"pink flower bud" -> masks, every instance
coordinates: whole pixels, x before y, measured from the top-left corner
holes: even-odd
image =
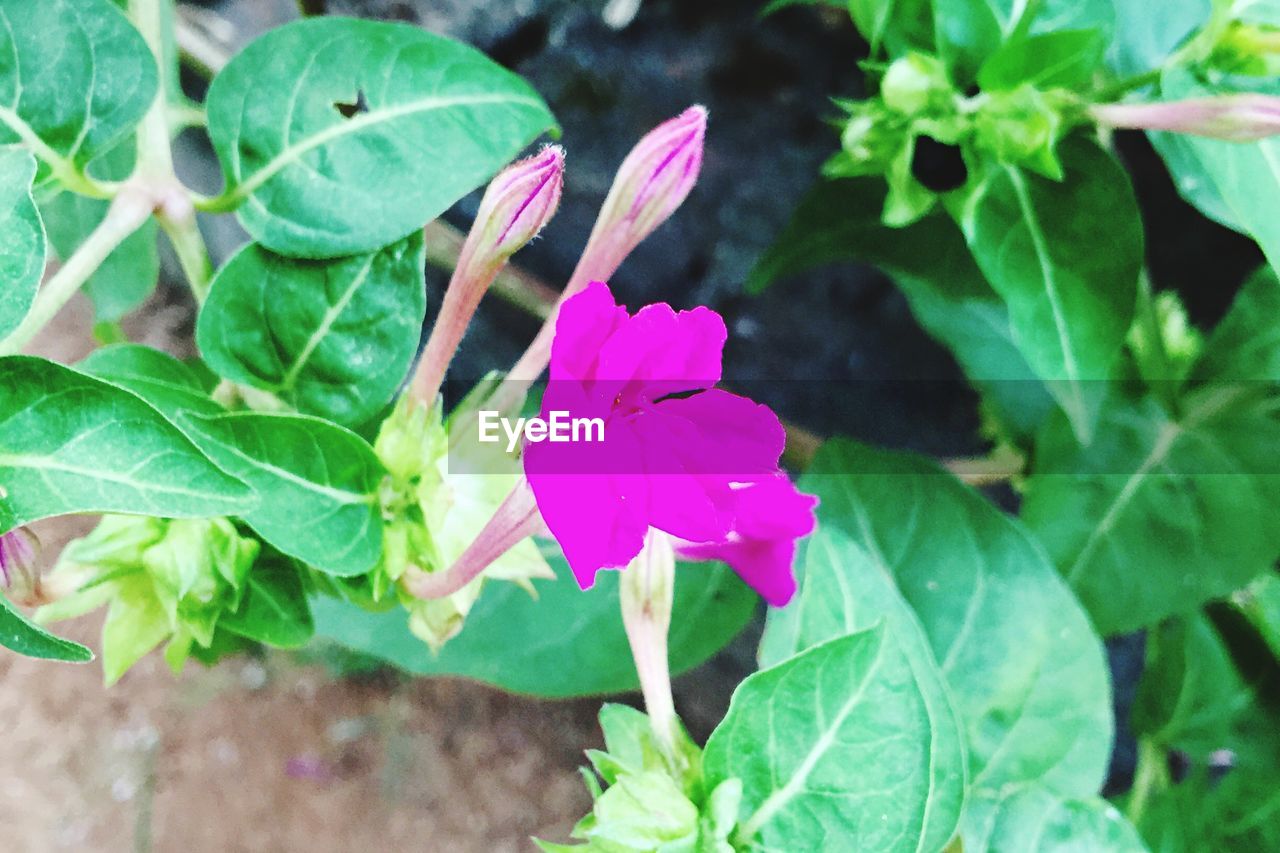
[[[511,255],[534,238],[554,215],[561,197],[564,168],[564,150],[551,144],[536,155],[514,163],[497,175],[486,190],[474,223],[465,241],[413,382],[413,392],[428,405],[433,405],[449,364],[481,299]]]
[[[548,145],[536,155],[514,163],[496,176],[485,192],[462,258],[467,260],[467,248],[479,264],[505,260],[535,237],[556,212],[562,192],[564,164],[564,151],[560,146]]]
[[[698,178],[702,162],[708,115],[706,107],[695,105],[647,133],[625,158],[617,173],[574,273],[559,299],[557,307],[595,281],[607,282],[630,252],[673,214],[688,196]],[[508,375],[510,380],[527,386],[547,367],[556,318],[554,309],[534,340]]]
[[[1280,97],[1257,94],[1236,94],[1210,98],[1199,98],[1168,102],[1095,105],[1089,109],[1092,117],[1101,124],[1121,128],[1168,131],[1214,138],[1236,142],[1256,141],[1280,133]]]
[[[623,161],[603,205],[574,281],[582,280],[579,289],[591,280],[607,280],[630,251],[670,217],[688,196],[700,174],[708,114],[704,107],[695,105],[646,134]]]
[[[37,562],[40,550],[40,543],[34,533],[23,526],[0,536],[0,584],[8,598],[17,603],[28,606],[42,603],[41,577]]]

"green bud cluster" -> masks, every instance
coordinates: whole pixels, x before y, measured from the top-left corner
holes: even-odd
[[[701,770],[701,751],[681,727],[674,757],[665,757],[655,738],[647,715],[631,707],[606,703],[599,715],[607,749],[586,752],[594,770],[582,770],[593,801],[592,811],[575,826],[571,835],[585,844],[565,845],[539,841],[541,849],[550,853],[648,853],[652,851],[702,853],[731,853],[736,849],[733,840],[742,799],[741,780],[730,779],[706,792]]]
[[[501,460],[486,459],[481,473],[467,473],[463,449],[450,450],[450,423],[473,413],[494,383],[486,380],[445,420],[439,401],[429,407],[410,394],[403,398],[383,425],[373,448],[389,473],[380,492],[385,541],[380,563],[351,589],[369,606],[398,601],[410,612],[410,629],[436,651],[458,633],[481,591],[485,577],[516,582],[532,592],[531,579],[555,577],[533,541],[525,541],[494,562],[482,576],[449,597],[425,600],[412,597],[399,582],[410,567],[426,573],[445,572],[475,538],[521,475],[517,459],[507,459],[503,470]]]
[[[87,536],[68,545],[51,577],[56,583],[75,592],[37,612],[39,622],[59,621],[108,605],[108,613],[103,632],[103,665],[107,683],[112,683],[158,644],[167,641],[164,658],[178,672],[191,654],[214,646],[220,618],[239,609],[250,572],[261,548],[258,540],[242,535],[229,519],[169,519],[109,515]]]
[[[881,219],[894,227],[906,226],[927,214],[941,195],[969,188],[980,180],[985,167],[993,162],[1022,166],[1054,179],[1062,179],[1062,169],[1054,151],[1067,126],[1063,116],[1075,97],[1064,90],[1041,90],[1026,82],[1010,88],[966,94],[957,90],[939,57],[912,52],[892,62],[884,72],[877,97],[862,101],[836,101],[847,114],[841,137],[842,150],[825,164],[824,173],[831,178],[884,174],[890,187]],[[935,153],[945,160],[940,170],[923,161]]]

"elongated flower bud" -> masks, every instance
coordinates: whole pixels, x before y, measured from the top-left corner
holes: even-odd
[[[688,196],[700,174],[708,115],[706,107],[695,105],[655,128],[642,138],[623,161],[605,200],[579,262],[557,305],[576,294],[593,281],[607,281],[635,247],[673,214]],[[508,375],[519,382],[533,382],[547,365],[557,312],[553,311],[528,349]]]
[[[561,197],[564,167],[564,151],[560,146],[548,145],[536,155],[516,162],[498,174],[490,184],[481,202],[475,222],[463,251],[463,258],[481,267],[489,263],[504,261],[534,238],[555,214]]]
[[[8,598],[22,605],[31,605],[42,603],[41,577],[37,562],[40,550],[39,540],[31,531],[23,526],[0,536],[0,584]]]
[[[1280,134],[1280,97],[1257,94],[1237,94],[1210,98],[1199,98],[1168,102],[1096,105],[1090,108],[1091,116],[1101,124],[1119,128],[1158,130],[1209,137],[1236,142],[1249,142]]]
[[[564,167],[564,150],[551,144],[536,155],[514,163],[494,178],[482,199],[477,216],[465,242],[413,383],[414,393],[429,405],[434,402],[448,366],[482,297],[512,254],[532,240],[555,214],[561,197]]]
[[[671,216],[687,197],[698,178],[702,162],[708,110],[696,104],[646,134],[624,160],[603,205],[582,260],[594,267],[574,277],[589,280],[606,280],[630,251]]]

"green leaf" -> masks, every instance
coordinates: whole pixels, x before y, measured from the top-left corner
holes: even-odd
[[[1143,761],[1150,762],[1154,778],[1130,795],[1131,812],[1135,798],[1146,795],[1139,827],[1153,850],[1192,853],[1203,850],[1273,850],[1280,841],[1280,826],[1275,819],[1280,803],[1280,729],[1273,704],[1275,676],[1255,686],[1245,683],[1222,636],[1206,616],[1198,613],[1166,622],[1148,636],[1148,658],[1133,715],[1134,730],[1140,735],[1140,779]],[[1165,767],[1169,750],[1178,749],[1190,767],[1184,779],[1172,780]]]
[[[1236,721],[1252,702],[1253,694],[1236,668],[1224,643],[1209,619],[1202,614],[1196,613],[1187,617],[1167,620],[1146,634],[1146,664],[1132,712],[1132,726],[1136,734],[1164,748],[1183,750],[1199,762],[1207,759],[1213,751],[1232,746],[1230,735]]]
[[[984,62],[1004,45],[1021,42],[1028,37],[1074,30],[1095,30],[1105,44],[1115,23],[1110,0],[1042,0],[1033,4],[1020,0],[933,0],[938,53],[948,62],[954,80],[962,84],[971,81]]]
[[[230,201],[243,203],[237,214],[253,238],[282,255],[317,258],[369,252],[402,238],[437,216],[500,169],[542,132],[554,128],[554,120],[543,101],[526,82],[469,47],[409,25],[327,17],[294,22],[262,35],[231,61],[210,86],[207,103],[209,131],[226,176]]]
[[[1104,408],[1093,443],[1081,448],[1061,418],[1050,423],[1039,441],[1034,469],[1026,485],[1022,514],[1083,602],[1099,631],[1106,635],[1130,631],[1193,609],[1208,600],[1228,594],[1270,567],[1280,553],[1280,530],[1275,526],[1273,509],[1280,500],[1280,480],[1275,476],[1274,449],[1280,445],[1280,424],[1248,398],[1249,389],[1211,387],[1186,399],[1184,416],[1173,420],[1154,401],[1113,400]]]
[[[46,659],[80,663],[91,661],[94,655],[89,649],[77,643],[56,636],[30,621],[11,604],[4,596],[0,593],[0,645],[25,656]]]
[[[144,40],[119,9],[106,0],[3,0],[0,4],[0,144],[22,142],[45,162],[63,161],[81,172],[95,157],[113,146],[139,122],[157,94],[158,74],[154,59]]]
[[[820,643],[778,665],[749,676],[735,692],[725,719],[710,737],[704,755],[705,782],[710,788],[735,777],[743,781],[743,808],[739,834],[761,849],[917,851],[942,849],[955,830],[963,796],[963,749],[937,668],[922,667],[901,644],[892,622]]]
[[[949,347],[972,382],[977,386],[1002,422],[1017,436],[1030,436],[1053,408],[1053,402],[1013,343],[1007,309],[979,271],[956,225],[943,216],[930,216],[903,228],[886,228],[879,219],[886,191],[883,181],[873,178],[821,181],[803,199],[783,233],[757,263],[747,281],[748,292],[758,293],[775,280],[833,261],[854,260],[875,265],[892,277],[906,296],[918,321],[931,335]]]
[[[637,689],[638,683],[620,616],[617,572],[602,572],[591,591],[579,589],[561,556],[548,553],[548,561],[558,574],[555,582],[534,582],[536,597],[510,583],[489,583],[467,617],[465,628],[436,654],[409,631],[405,612],[369,613],[332,598],[313,599],[317,634],[420,675],[455,675],[476,679],[513,692],[556,698],[614,693]],[[749,621],[759,599],[723,565],[683,564],[676,575],[674,614],[669,644],[672,671],[680,673],[702,663],[736,636]]]
[[[1065,181],[1055,182],[1006,164],[997,164],[965,203],[960,221],[979,268],[1008,305],[1015,343],[1036,373],[1044,379],[1081,437],[1089,436],[1100,399],[1133,317],[1143,241],[1141,221],[1127,173],[1108,153],[1084,137],[1066,139],[1059,150],[1066,173]]]
[[[1012,90],[1025,83],[1044,89],[1057,87],[1078,88],[1090,83],[1101,63],[1106,46],[1106,36],[1098,29],[1061,30],[1007,41],[984,61],[978,73],[978,85],[985,91]]]
[[[302,412],[322,416],[345,425],[360,425],[383,408],[403,381],[416,353],[425,312],[424,245],[421,231],[375,253],[321,262],[287,259],[252,243],[243,249],[218,274],[200,314],[196,338],[208,366],[227,379],[271,392]]]
[[[1273,574],[1267,574],[1256,579],[1247,586],[1232,595],[1231,603],[1248,621],[1258,633],[1276,660],[1280,662],[1280,578]]]
[[[166,353],[136,344],[116,344],[96,350],[76,366],[78,370],[136,394],[181,428],[182,424],[175,422],[178,412],[189,411],[204,415],[217,415],[223,412],[222,408],[208,396],[194,370]]]
[[[1280,141],[1273,137],[1259,141],[1242,143],[1182,135],[1174,144],[1173,157],[1166,156],[1182,195],[1213,218],[1250,236],[1258,242],[1272,266],[1280,266],[1280,217],[1275,216],[1275,200],[1280,191]],[[1161,80],[1161,93],[1166,100],[1213,97],[1244,91],[1243,87],[1207,84],[1188,69],[1177,67],[1166,71]],[[1263,84],[1265,94],[1280,95],[1280,89],[1272,79]],[[1169,155],[1170,147],[1161,145],[1161,152]]]
[[[46,236],[31,190],[36,171],[36,162],[30,154],[17,149],[0,149],[0,234],[4,235],[0,247],[0,341],[19,326],[26,317],[33,303],[44,271],[46,251]]]
[[[763,647],[770,654],[763,664],[823,640],[885,620],[895,628],[903,621],[921,628],[963,722],[974,788],[992,790],[1034,781],[1067,796],[1092,796],[1104,781],[1110,751],[1112,726],[1108,672],[1102,647],[1081,607],[1030,535],[1019,524],[931,462],[916,456],[875,450],[839,438],[824,444],[800,483],[801,489],[819,497],[819,530],[808,547],[799,601],[771,615]]]
[[[86,281],[84,288],[94,305],[98,322],[116,321],[140,306],[155,289],[159,275],[159,257],[157,247],[158,225],[152,217],[122,242]],[[110,205],[109,201],[91,198],[71,192],[61,192],[41,202],[40,208],[52,247],[63,260],[69,257],[103,220]],[[96,177],[111,180],[123,180],[133,172],[135,140],[130,135],[90,164],[90,172]]]
[[[222,614],[218,622],[218,627],[255,641],[279,648],[298,648],[306,644],[315,632],[310,608],[298,568],[286,558],[259,557],[248,578],[243,601],[236,612]]]
[[[1213,0],[1171,0],[1160,5],[1158,14],[1153,12],[1150,0],[1111,0],[1116,15],[1116,25],[1107,60],[1117,74],[1123,77],[1133,76],[1164,66],[1172,53],[1194,32],[1204,25],[1210,17]]]
[[[1280,280],[1271,268],[1264,266],[1246,280],[1227,314],[1215,328],[1206,345],[1201,359],[1195,367],[1193,377],[1200,380],[1280,383]]]
[[[895,57],[912,48],[930,51],[934,38],[934,25],[933,0],[848,0],[847,7],[854,24],[871,46],[873,55],[882,47],[886,48],[889,55]]]
[[[352,576],[366,572],[379,560],[382,544],[382,525],[376,492],[385,473],[369,445],[353,433],[318,418],[279,414],[235,413],[209,417],[184,412],[176,418],[201,449],[226,470],[250,484],[261,497],[261,504],[240,515],[262,538],[282,552],[331,575]]]
[[[108,512],[175,517],[193,517],[241,514],[256,505],[257,497],[251,489],[218,468],[156,411],[131,393],[52,362],[26,356],[0,357],[0,479],[7,495],[0,497],[0,532],[40,518],[71,513]]]
[[[988,790],[972,794],[967,803],[964,838],[966,851],[1015,851],[1019,853],[1076,853],[1080,851],[1106,851],[1110,853],[1145,853],[1146,849],[1136,831],[1110,803],[1096,797],[1068,799],[1040,785],[1014,787],[1002,792]]]

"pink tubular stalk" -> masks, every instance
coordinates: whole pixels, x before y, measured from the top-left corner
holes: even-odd
[[[674,213],[687,197],[699,176],[703,155],[707,118],[706,107],[695,105],[660,125],[643,137],[622,163],[599,214],[583,253],[566,287],[537,336],[509,374],[509,378],[526,385],[537,379],[547,365],[559,306],[593,281],[607,281],[631,251]]]
[[[640,553],[625,570],[620,581],[621,606],[624,625],[635,664],[652,730],[659,745],[673,766],[677,764],[676,745],[679,722],[675,710],[670,678],[668,639],[673,603],[676,555],[669,535],[651,528]]]
[[[1280,97],[1257,94],[1237,94],[1208,98],[1196,98],[1169,102],[1103,104],[1090,107],[1090,115],[1100,124],[1118,128],[1166,131],[1238,142],[1256,141],[1280,133]]]
[[[433,404],[442,384],[447,368],[483,296],[511,255],[534,238],[555,213],[561,196],[564,166],[564,151],[558,146],[546,146],[538,155],[514,163],[494,178],[486,191],[473,226],[467,237],[447,289],[444,300],[412,383],[412,392],[428,405]]]
[[[412,595],[421,599],[444,598],[460,590],[477,577],[492,563],[521,541],[546,529],[543,523],[527,480],[522,477],[503,501],[475,539],[449,568],[441,572],[429,573],[412,566],[407,569],[404,578],[405,589]]]

